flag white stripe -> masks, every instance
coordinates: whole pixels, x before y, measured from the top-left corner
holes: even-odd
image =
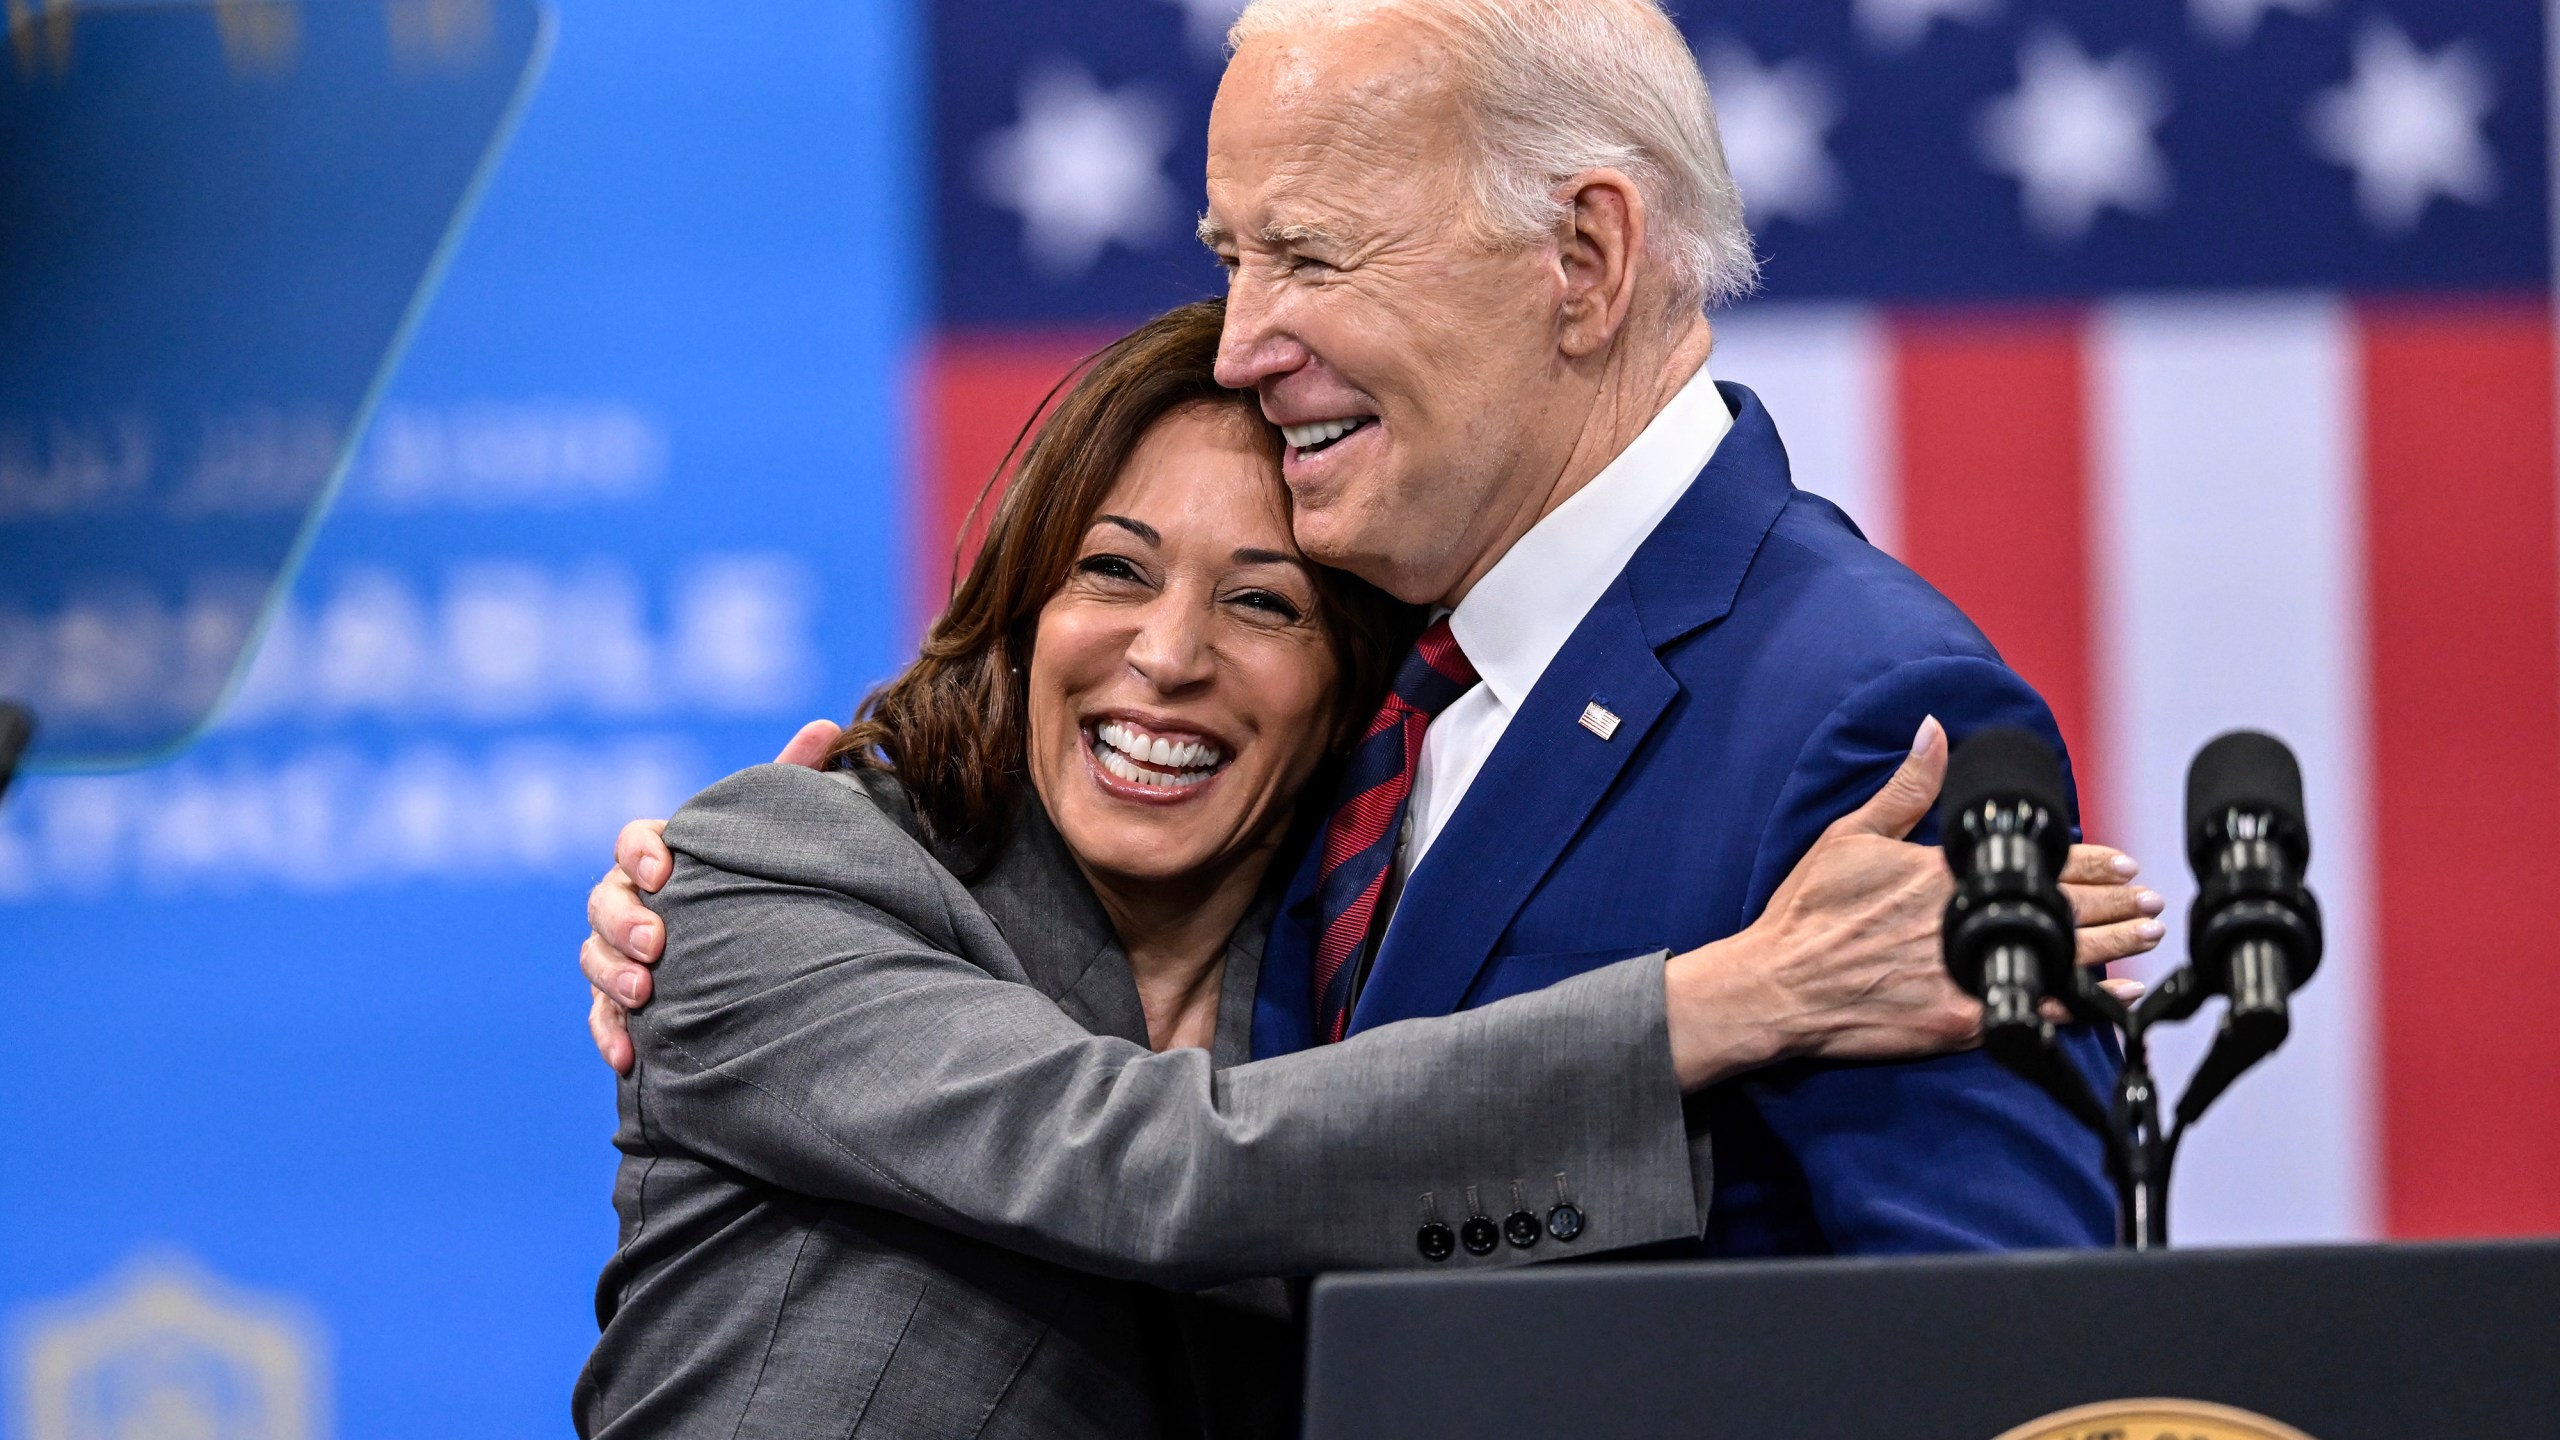
[[[2277,733],[2300,755],[2316,847],[2312,878],[2326,908],[2327,959],[2298,1004],[2290,1043],[2228,1093],[2183,1152],[2171,1216],[2181,1243],[2242,1243],[2371,1238],[2381,1227],[2368,914],[2369,853],[2360,419],[2353,315],[2329,297],[2216,297],[2209,301],[2126,301],[2099,311],[2092,353],[2094,622],[2115,789],[2108,812],[2172,905],[2165,958],[2184,957],[2183,910],[2194,894],[2181,835],[2185,765],[2211,736],[2242,725]],[[2174,1093],[2210,1038],[2209,1013],[2164,1042],[2159,1060]]]

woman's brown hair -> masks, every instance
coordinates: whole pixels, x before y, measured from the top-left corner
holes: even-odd
[[[1205,300],[1169,311],[1101,350],[1034,436],[1005,492],[971,569],[923,641],[918,659],[869,695],[828,757],[835,766],[892,771],[909,794],[929,839],[988,857],[1002,844],[1026,780],[1027,670],[1038,616],[1067,578],[1089,527],[1140,442],[1166,415],[1199,404],[1231,408],[1254,427],[1277,468],[1283,442],[1249,393],[1225,389],[1214,376],[1225,302]],[[1340,664],[1343,703],[1335,748],[1341,749],[1377,707],[1419,622],[1418,613],[1346,573],[1316,568],[1319,617]],[[990,493],[1005,476],[1002,465],[988,483]]]

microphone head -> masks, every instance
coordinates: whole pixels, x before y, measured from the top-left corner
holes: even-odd
[[[2034,733],[2019,727],[1993,727],[1975,733],[1953,749],[1942,794],[1942,830],[1948,844],[1958,843],[1957,817],[1988,803],[2030,802],[2047,810],[2053,819],[2051,847],[2067,851],[2069,812],[2061,763],[2054,751]]]
[[[2308,864],[2309,846],[2300,772],[2296,757],[2284,743],[2269,734],[2245,730],[2226,733],[2206,745],[2191,764],[2187,782],[2186,824],[2191,864],[2202,874],[2210,865],[2209,848],[2223,837],[2225,816],[2235,808],[2268,813],[2276,817],[2275,837],[2298,870]]]
[[[1980,730],[1952,749],[1942,799],[1950,812],[1962,812],[1987,801],[2029,799],[2063,815],[2067,810],[2061,764],[2053,750],[2034,734],[2024,728],[2003,726]]]

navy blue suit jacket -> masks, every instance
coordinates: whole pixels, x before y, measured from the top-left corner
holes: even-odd
[[[1722,385],[1736,424],[1702,473],[1555,657],[1409,881],[1352,1022],[1354,1030],[1481,1005],[1645,952],[1687,950],[1743,929],[1825,827],[1875,794],[1902,761],[1923,718],[1935,714],[1956,741],[1988,725],[2023,725],[2063,748],[2049,709],[1950,601],[1867,541],[1838,508],[1794,487],[1772,420],[1748,389]],[[2098,1142],[2048,1097],[1976,1052],[1890,1065],[1786,1062],[1708,1091],[1716,1183],[1707,1248],[1722,1255],[1886,1253],[2103,1245],[2113,1240],[2115,1203]],[[1312,1044],[1313,856],[1291,886],[1265,956],[1254,1026],[1258,1058]],[[2064,1042],[2095,1084],[2114,1042],[2082,1030]],[[1594,700],[1623,720],[1607,741],[1576,724]]]

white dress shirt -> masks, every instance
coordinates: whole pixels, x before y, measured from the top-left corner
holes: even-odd
[[[1455,639],[1482,678],[1438,716],[1426,731],[1397,862],[1399,875],[1410,875],[1456,810],[1479,770],[1557,653],[1707,464],[1732,426],[1731,415],[1704,365],[1664,409],[1600,474],[1524,534],[1449,615]]]

